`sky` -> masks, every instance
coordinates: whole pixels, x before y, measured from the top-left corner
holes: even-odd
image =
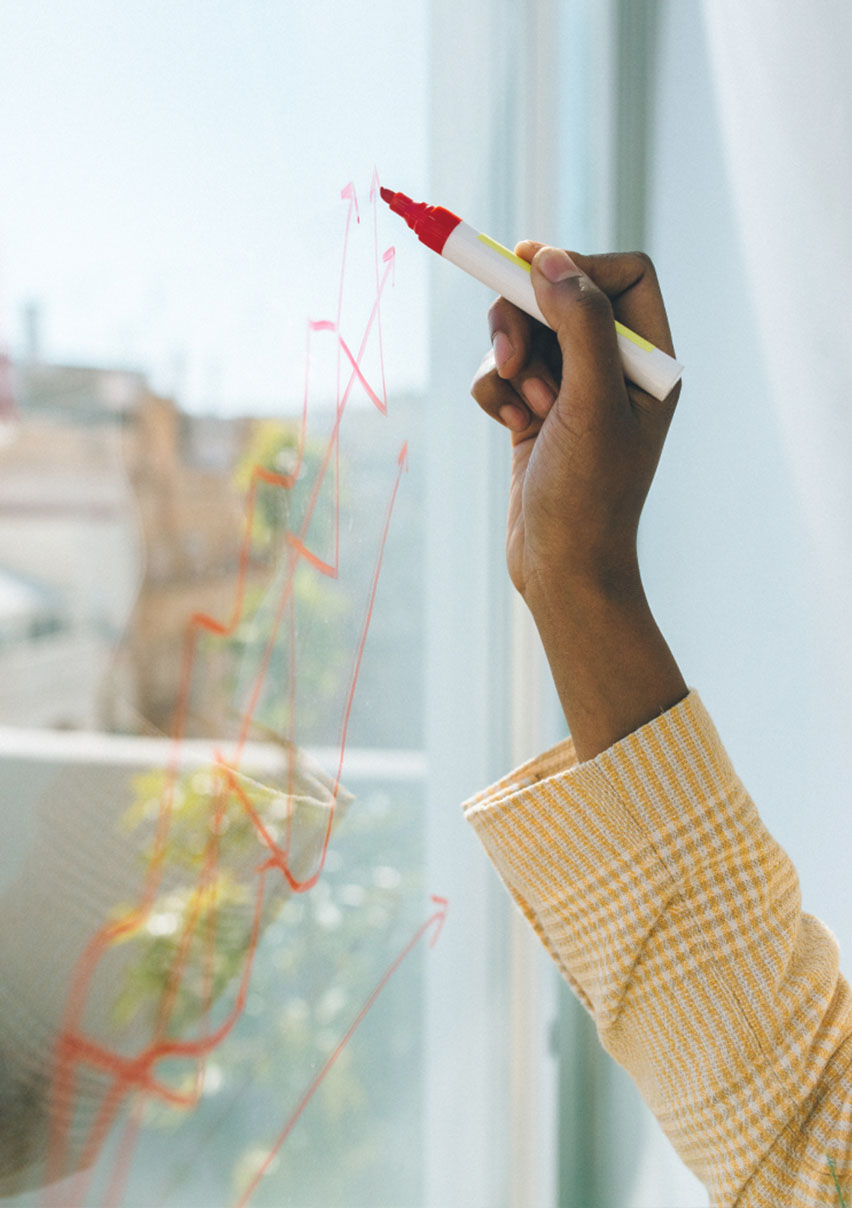
[[[427,20],[417,0],[373,0],[366,6],[333,0],[64,0],[4,0],[0,9],[0,154],[7,169],[0,195],[0,341],[19,357],[25,350],[24,307],[38,306],[41,354],[47,361],[141,367],[158,390],[175,394],[188,409],[221,413],[289,410],[302,400],[307,319],[336,317],[347,206],[340,191],[353,181],[362,222],[352,229],[340,324],[350,343],[358,341],[375,295],[374,221],[367,195],[375,169],[389,186],[422,197],[427,189]],[[426,362],[426,255],[400,221],[382,206],[375,228],[380,254],[392,244],[397,250],[393,288],[382,298],[383,350],[390,388],[421,388]]]

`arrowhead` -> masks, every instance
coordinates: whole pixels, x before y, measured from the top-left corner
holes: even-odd
[[[391,278],[391,285],[395,286],[395,261],[396,253],[395,246],[391,245],[383,254],[383,263],[390,264]]]
[[[377,194],[380,188],[380,181],[377,167],[374,166],[370,187],[369,196],[370,203],[375,202]]]
[[[432,900],[439,908],[429,921],[438,924],[429,943],[430,948],[434,946],[438,939],[442,930],[449,908],[449,903],[447,899],[432,894]]]
[[[354,182],[350,181],[341,191],[341,199],[349,201],[351,206],[353,206],[355,211],[356,221],[360,223],[359,209],[358,211],[357,197]]]

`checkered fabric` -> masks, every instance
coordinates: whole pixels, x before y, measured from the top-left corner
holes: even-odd
[[[767,831],[737,776],[702,703],[694,691],[683,702],[590,761],[578,764],[570,739],[522,767],[463,805],[465,811],[507,887],[581,1001],[594,1016],[603,1047],[628,1070],[685,1164],[705,1183],[713,1205],[764,1208],[852,1203],[852,992],[839,971],[837,942],[823,924],[802,912],[798,879],[790,859]]]

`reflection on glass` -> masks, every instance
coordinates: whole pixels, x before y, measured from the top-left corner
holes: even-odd
[[[8,1],[0,12],[0,147],[10,168],[0,198],[0,1058],[0,1192],[18,1206],[171,1206],[416,1204],[421,1196],[421,959],[443,916],[422,894],[422,554],[420,465],[401,452],[415,438],[425,366],[424,280],[419,257],[387,254],[391,238],[370,199],[375,160],[395,178],[422,188],[425,162],[426,11],[411,0],[380,0],[366,13],[343,3],[305,5],[229,0],[217,4]]]
[[[7,365],[8,402],[0,458],[0,731],[4,811],[15,811],[0,892],[0,1170],[2,1191],[44,1204],[281,1203],[282,1187],[297,1204],[375,1203],[377,1168],[388,1191],[386,1157],[415,1133],[419,1101],[418,962],[400,963],[420,937],[419,826],[423,779],[418,664],[421,536],[407,453],[417,399],[387,396],[381,359],[379,306],[373,304],[361,329],[345,331],[345,317],[310,323],[303,413],[290,419],[186,414],[175,400],[155,393],[142,372],[51,363],[38,352]],[[413,1204],[420,1193],[415,1163],[400,1168],[393,1196]],[[393,261],[374,236],[374,301],[389,282]],[[337,380],[329,403],[312,396],[322,372]]]

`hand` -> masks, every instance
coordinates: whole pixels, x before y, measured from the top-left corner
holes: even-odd
[[[476,402],[511,431],[513,451],[507,538],[507,559],[511,578],[533,612],[579,759],[589,759],[683,698],[688,689],[651,613],[640,581],[636,530],[679,393],[679,385],[663,403],[625,381],[617,348],[615,318],[670,354],[673,350],[665,310],[653,267],[646,256],[618,254],[586,257],[525,241],[515,251],[529,262],[538,304],[554,330],[550,331],[501,298],[489,310],[493,350],[484,361],[471,389]]]
[[[582,257],[528,241],[518,245],[515,252],[532,263],[532,281],[540,307],[555,331],[548,330],[501,297],[488,312],[494,351],[486,357],[471,390],[478,404],[512,431],[513,455],[506,557],[513,583],[534,608],[536,590],[555,580],[563,589],[578,584],[608,586],[638,582],[636,539],[639,519],[675,406],[679,385],[662,404],[625,380],[618,355],[614,322],[616,318],[667,352],[673,352],[667,319],[653,265],[639,253]]]

